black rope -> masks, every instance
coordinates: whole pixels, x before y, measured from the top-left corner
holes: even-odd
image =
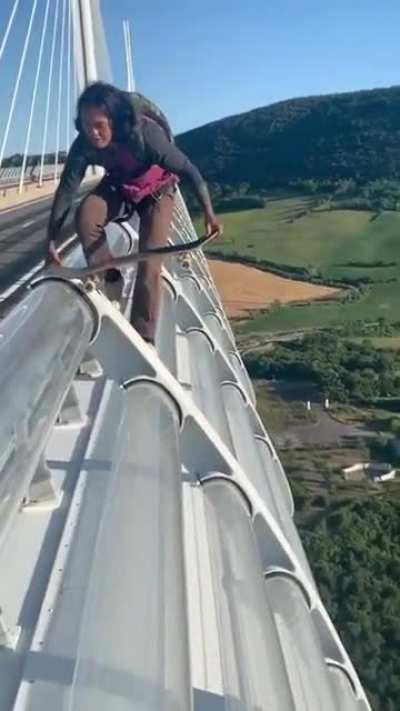
[[[219,232],[215,231],[209,235],[205,235],[191,242],[177,245],[171,245],[153,248],[125,256],[112,258],[100,265],[90,266],[82,268],[72,268],[55,265],[51,265],[46,271],[46,274],[50,274],[66,278],[75,278],[82,279],[111,269],[115,270],[143,261],[147,261],[153,258],[165,257],[190,252],[200,248],[210,241],[218,236]]]

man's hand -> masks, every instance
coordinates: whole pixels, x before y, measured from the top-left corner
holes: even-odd
[[[62,263],[61,257],[59,255],[54,241],[50,241],[48,247],[48,253],[46,259],[46,266],[55,265],[53,264],[59,265],[63,264]]]
[[[216,237],[222,236],[223,232],[223,225],[217,219],[214,213],[205,213],[205,232],[207,236],[211,235],[212,233],[216,233]]]

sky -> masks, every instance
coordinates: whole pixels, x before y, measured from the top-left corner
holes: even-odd
[[[120,47],[116,41],[120,17],[125,16],[131,23],[134,35],[135,71],[138,87],[157,100],[171,118],[174,129],[177,133],[216,119],[293,97],[400,84],[400,0],[255,0],[171,0],[167,3],[156,0],[118,0],[118,11],[113,10],[114,0],[102,0],[105,19],[113,29],[111,50],[116,80],[122,82]]]
[[[114,83],[121,87],[126,86],[122,28],[123,18],[130,21],[133,37],[134,67],[137,89],[157,102],[168,116],[175,134],[214,120],[292,97],[400,85],[400,0],[276,0],[147,0],[100,0],[112,66]],[[3,136],[18,66],[33,0],[20,0],[18,19],[9,44],[0,62],[0,142]],[[27,99],[31,96],[40,39],[40,19],[44,14],[45,0],[38,0],[37,15],[9,138],[6,153],[23,146],[29,112]],[[37,105],[41,107],[32,130],[32,148],[38,149],[42,141],[47,81],[50,63],[50,35],[45,48]],[[0,45],[11,10],[15,0],[0,0]],[[56,143],[57,90],[53,90],[49,141]],[[60,133],[60,144],[63,148],[68,140],[67,129],[63,123]],[[67,110],[62,96],[63,116]],[[53,11],[56,0],[50,0]],[[57,61],[54,72],[58,77]]]

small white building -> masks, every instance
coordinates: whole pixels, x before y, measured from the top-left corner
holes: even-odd
[[[396,469],[392,467],[392,465],[388,463],[375,463],[361,462],[342,469],[342,472],[345,480],[358,481],[367,476],[368,476],[375,482],[383,482],[394,479],[396,475]]]
[[[379,474],[375,474],[373,477],[373,481],[376,482],[382,482],[394,479],[396,475],[396,471],[395,469],[391,469],[391,470],[385,473]]]

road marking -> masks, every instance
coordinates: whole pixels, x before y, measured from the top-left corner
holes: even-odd
[[[23,223],[22,222],[21,228],[24,228],[29,226],[38,220],[29,220]]]
[[[28,206],[35,204],[38,204],[46,200],[54,199],[54,192],[44,196],[43,196],[12,206],[8,208],[0,209],[0,216],[8,213],[12,211],[16,211]],[[99,182],[97,178],[93,179],[90,179],[81,183],[81,188],[86,187],[87,182],[89,190],[91,182]],[[82,197],[76,199],[76,202],[80,201]]]
[[[49,194],[51,195],[44,196],[28,201],[22,203],[18,205],[11,206],[11,207],[0,210],[0,216],[1,216],[10,212],[17,211],[26,207],[43,202],[52,198],[53,198],[53,194]]]
[[[30,279],[43,268],[45,262],[42,260],[34,266],[27,274],[24,274],[24,277],[12,285],[6,290],[0,293],[0,302],[5,300],[11,296],[15,292],[29,282]]]
[[[45,264],[45,260],[42,259],[27,273],[23,275],[20,279],[9,287],[4,291],[0,293],[0,302],[3,302],[19,289],[28,283],[37,273],[41,271]],[[77,237],[76,232],[62,244],[60,248],[65,249]]]

